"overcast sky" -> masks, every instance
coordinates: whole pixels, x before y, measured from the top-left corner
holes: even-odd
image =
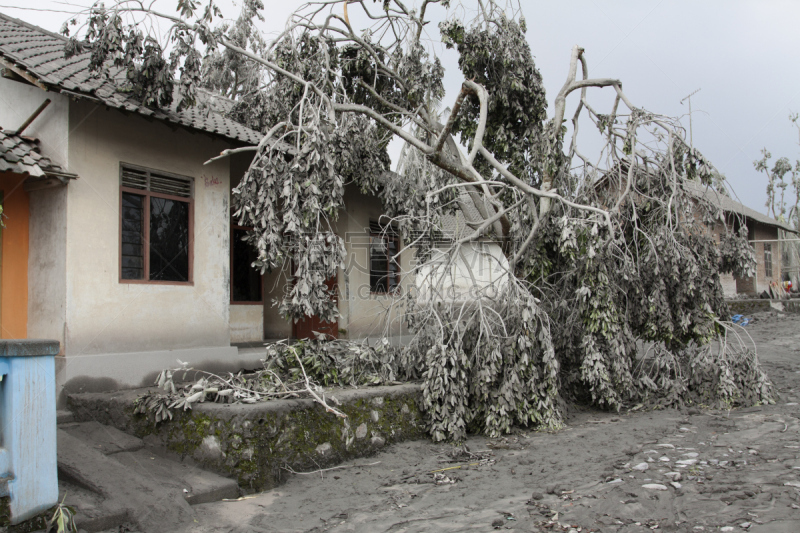
[[[622,80],[625,92],[635,105],[663,115],[680,116],[685,127],[689,128],[688,105],[679,103],[688,93],[701,89],[692,99],[694,145],[723,173],[741,202],[764,213],[766,178],[756,173],[751,162],[760,158],[760,149],[767,147],[775,158],[783,156],[799,160],[798,132],[788,120],[789,112],[800,112],[800,2],[789,0],[762,0],[758,1],[636,0],[607,2],[584,0],[549,2],[521,0],[528,27],[528,40],[544,80],[552,115],[552,100],[565,80],[572,46],[578,44],[585,49],[591,77],[613,77]],[[76,5],[88,5],[87,0],[0,0],[0,11],[56,32]],[[282,29],[290,12],[302,2],[264,0],[266,19],[262,29],[269,34]],[[445,58],[448,106],[462,81],[454,54]],[[222,1],[225,16],[235,17],[239,12],[232,0]],[[178,0],[157,0],[163,11],[172,11]],[[429,37],[438,40],[438,29],[429,25]],[[54,11],[33,11],[29,9],[49,9]]]

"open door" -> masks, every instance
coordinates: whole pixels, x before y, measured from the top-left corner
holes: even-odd
[[[0,202],[4,227],[0,228],[0,339],[27,339],[28,297],[29,217],[29,197],[23,186],[23,182],[26,176],[8,173],[0,173]]]
[[[317,315],[312,316],[307,316],[293,324],[293,337],[297,339],[316,339],[314,332],[322,333],[327,335],[329,339],[337,339],[339,331],[338,321],[328,322],[322,321]],[[336,301],[337,287],[337,278],[334,276],[325,281],[329,291],[332,292]]]

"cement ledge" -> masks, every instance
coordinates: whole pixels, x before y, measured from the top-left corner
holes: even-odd
[[[71,393],[102,392],[147,387],[154,383],[161,369],[178,367],[178,359],[187,363],[191,368],[219,373],[236,372],[242,369],[256,369],[262,366],[261,360],[264,356],[264,349],[239,351],[236,346],[211,346],[158,351],[69,355],[56,357],[56,383],[59,409],[66,405],[66,395]]]
[[[800,313],[800,300],[794,298],[781,300],[763,299],[754,298],[750,299],[743,299],[725,300],[732,314],[741,314],[745,315],[757,312],[768,312],[773,309],[794,313]]]
[[[126,390],[108,393],[81,393],[68,395],[68,404],[77,421],[95,420],[148,440],[151,445],[159,445],[210,470],[236,478],[241,488],[247,491],[256,491],[275,487],[285,480],[289,470],[308,471],[335,465],[344,461],[372,454],[388,444],[427,437],[418,406],[421,396],[421,385],[413,383],[394,386],[367,387],[358,389],[336,389],[326,392],[327,397],[334,396],[341,404],[338,408],[348,416],[341,420],[310,399],[275,400],[253,404],[227,404],[203,403],[188,411],[173,411],[173,420],[154,425],[152,415],[133,415],[134,400],[149,389]]]
[[[60,349],[60,343],[54,340],[38,339],[22,339],[14,340],[4,339],[0,341],[0,356],[6,357],[43,356],[54,356],[58,354]]]

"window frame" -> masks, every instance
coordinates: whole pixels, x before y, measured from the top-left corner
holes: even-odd
[[[764,251],[764,265],[765,277],[774,278],[774,271],[772,249],[772,243],[763,243]]]
[[[259,293],[262,298],[258,301],[236,301],[233,299],[234,293],[233,287],[234,279],[233,273],[234,271],[233,259],[234,260],[233,248],[234,244],[234,234],[235,230],[240,230],[251,231],[255,228],[251,226],[242,226],[235,224],[231,220],[230,229],[229,264],[230,280],[229,294],[230,298],[230,305],[264,305],[264,275],[259,273]]]
[[[397,294],[400,290],[401,279],[400,272],[401,268],[400,261],[401,246],[400,237],[395,228],[391,225],[383,226],[376,222],[370,221],[368,229],[369,231],[369,238],[367,250],[367,259],[370,290],[370,295],[386,295]],[[373,290],[372,281],[372,238],[380,238],[389,241],[395,241],[397,252],[394,257],[390,257],[388,243],[387,241],[386,251],[387,269],[392,263],[394,258],[398,259],[394,262],[397,266],[397,272],[388,271],[386,276],[387,280],[385,291],[377,291]],[[395,281],[394,287],[390,288],[388,276],[394,273]],[[375,230],[380,226],[380,230]]]
[[[118,275],[119,283],[126,284],[168,285],[193,286],[194,238],[194,205],[195,181],[193,177],[181,175],[128,163],[120,162],[119,167],[119,220],[118,243],[119,247],[117,256],[118,262]],[[160,198],[188,203],[188,281],[150,280],[150,197]],[[133,194],[144,197],[143,206],[143,279],[128,279],[122,277],[122,244],[123,216],[123,193]],[[148,182],[150,173],[156,173],[163,176],[190,181],[190,194],[189,198],[161,193],[146,190],[123,186],[123,173],[125,168],[148,173]]]

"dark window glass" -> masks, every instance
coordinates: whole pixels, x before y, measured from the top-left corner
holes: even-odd
[[[389,268],[388,269],[388,279],[389,291],[392,292],[397,289],[399,281],[399,269],[400,269],[398,253],[398,242],[397,238],[388,237],[387,242],[387,251]]]
[[[387,292],[387,284],[388,264],[386,250],[386,241],[381,237],[373,235],[370,239],[370,288],[372,292],[376,292],[383,293]]]
[[[186,283],[191,281],[191,264],[192,246],[190,230],[191,224],[193,182],[190,178],[123,164],[120,169],[121,203],[120,280],[131,280]]]
[[[122,192],[121,261],[122,265],[121,274],[122,279],[144,279],[144,227],[143,222],[144,196]]]
[[[232,232],[232,286],[231,293],[233,302],[258,302],[262,301],[261,290],[261,274],[250,265],[257,259],[257,252],[253,246],[242,239],[247,235],[247,230],[235,227]]]
[[[372,234],[370,237],[370,291],[376,293],[383,293],[392,292],[396,290],[399,284],[399,257],[397,257],[399,247],[397,237],[389,232],[378,234]]]
[[[176,281],[185,282],[189,280],[189,206],[188,202],[179,201],[151,196],[150,204],[150,279],[161,281]]]

